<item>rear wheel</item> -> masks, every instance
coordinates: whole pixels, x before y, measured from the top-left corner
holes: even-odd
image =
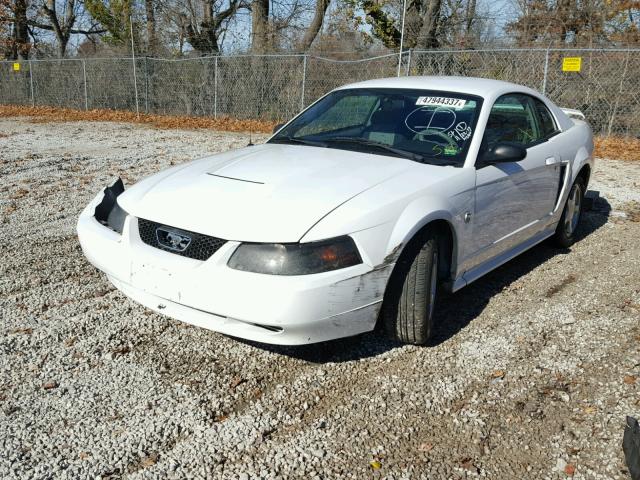
[[[418,239],[409,243],[401,255],[391,276],[389,286],[386,291],[382,310],[382,316],[386,330],[392,337],[405,343],[418,344],[423,344],[427,342],[433,333],[433,316],[437,298],[438,288],[438,241],[434,233],[428,231]]]
[[[585,188],[582,178],[578,178],[574,183],[569,193],[562,215],[555,232],[555,242],[560,246],[566,248],[570,247],[575,241],[575,235],[581,220],[584,200]]]

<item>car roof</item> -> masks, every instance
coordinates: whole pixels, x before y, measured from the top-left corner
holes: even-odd
[[[524,86],[504,81],[484,78],[455,76],[407,76],[403,77],[394,77],[369,80],[350,84],[339,87],[337,90],[354,88],[396,88],[419,89],[439,90],[481,96],[482,97],[492,97],[507,92],[513,91],[529,93],[540,96],[538,92]]]

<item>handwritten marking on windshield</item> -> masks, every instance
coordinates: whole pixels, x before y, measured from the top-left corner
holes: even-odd
[[[458,141],[466,141],[471,137],[472,133],[472,129],[463,121],[461,121],[455,126],[454,130],[449,130],[448,135]]]
[[[411,112],[405,119],[405,124],[408,129],[413,132],[419,134],[426,130],[437,130],[443,132],[450,130],[455,124],[457,117],[454,111],[445,107],[436,107],[435,109],[427,107],[419,107]]]

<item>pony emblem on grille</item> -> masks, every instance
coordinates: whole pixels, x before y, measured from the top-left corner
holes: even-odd
[[[177,232],[165,229],[160,227],[156,229],[156,236],[158,244],[166,248],[178,252],[184,252],[191,243],[191,237]]]

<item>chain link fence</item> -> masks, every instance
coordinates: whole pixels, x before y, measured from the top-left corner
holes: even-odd
[[[493,78],[526,85],[543,92],[559,105],[583,111],[597,133],[640,136],[640,81],[640,50],[626,49],[600,50],[594,49],[497,49],[493,50],[454,50],[410,51],[357,60],[338,60],[308,55],[221,56],[174,60],[146,58],[35,60],[19,62],[0,62],[0,104],[66,107],[80,109],[117,109],[139,111],[145,113],[271,120],[286,120],[320,96],[340,85],[363,80],[401,75],[455,75]],[[568,57],[581,57],[581,71],[563,71],[563,60]]]

